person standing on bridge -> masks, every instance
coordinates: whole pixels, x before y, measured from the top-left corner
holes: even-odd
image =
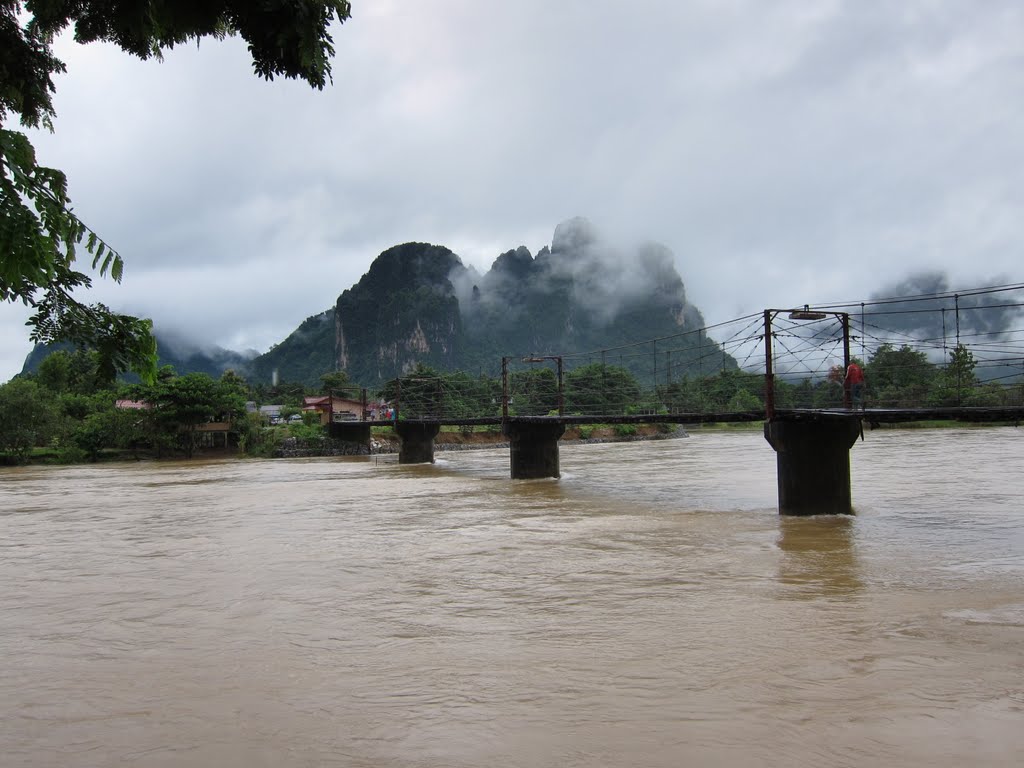
[[[863,397],[864,375],[862,368],[855,362],[851,362],[847,368],[844,380],[844,385],[849,392],[851,407],[856,408],[860,407],[863,410]]]

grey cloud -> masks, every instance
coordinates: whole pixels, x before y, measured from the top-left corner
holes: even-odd
[[[972,293],[952,286],[947,275],[939,270],[908,275],[903,279],[889,284],[871,295],[871,299],[880,303],[871,305],[869,327],[895,332],[893,339],[897,346],[903,341],[921,340],[935,344],[936,354],[943,348],[953,346],[958,339],[970,344],[992,345],[1014,331],[1024,331],[1024,308],[1020,307],[1021,290],[1005,293]],[[994,276],[973,288],[982,288],[1009,285],[1006,277]],[[922,297],[912,302],[886,301],[906,296]]]

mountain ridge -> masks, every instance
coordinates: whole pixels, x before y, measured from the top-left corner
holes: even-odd
[[[688,301],[670,249],[653,242],[629,250],[608,243],[586,218],[573,218],[556,226],[550,247],[545,246],[534,256],[524,245],[499,254],[483,276],[445,246],[413,242],[394,246],[381,253],[357,283],[342,293],[333,308],[308,319],[280,344],[254,360],[251,367],[257,380],[295,380],[313,384],[322,372],[345,369],[354,381],[374,386],[423,364],[443,371],[460,370],[497,375],[502,355],[551,354],[604,348],[703,327],[703,313]],[[715,346],[713,357],[726,367],[735,367],[735,362]],[[698,339],[682,340],[680,346],[695,345]],[[698,343],[714,344],[705,337]]]

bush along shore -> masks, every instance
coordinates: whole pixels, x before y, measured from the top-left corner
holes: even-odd
[[[272,455],[276,458],[391,454],[399,452],[400,441],[393,431],[387,430],[372,435],[369,448],[362,444],[322,437],[291,437],[284,439]],[[560,442],[564,444],[591,444],[671,439],[689,436],[684,428],[676,425],[639,425],[589,426],[568,428]],[[500,431],[441,431],[434,441],[435,451],[458,451],[508,447],[508,441]]]

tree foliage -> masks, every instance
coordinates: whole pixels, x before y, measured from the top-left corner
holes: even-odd
[[[940,406],[971,406],[976,405],[974,396],[979,384],[975,371],[976,363],[972,352],[961,344],[954,348],[949,354],[949,362],[936,378],[931,389],[931,403]]]
[[[208,37],[219,39],[236,34],[246,41],[256,74],[269,80],[277,76],[302,79],[321,90],[331,78],[330,60],[334,52],[330,26],[333,21],[345,22],[352,12],[348,0],[271,0],[259,3],[248,0],[205,0],[201,2],[154,2],[150,0],[0,0],[0,43],[3,85],[0,95],[0,122],[9,111],[18,114],[24,124],[31,126],[48,125],[52,115],[53,74],[66,72],[66,66],[55,57],[50,46],[55,35],[72,25],[78,43],[109,42],[142,59],[157,57],[174,46]]]
[[[53,434],[57,421],[57,413],[52,399],[47,392],[33,381],[24,379],[15,379],[0,386],[0,449],[19,463],[26,461],[34,448],[45,444]]]
[[[398,410],[399,418],[469,418],[498,416],[501,408],[501,385],[500,380],[483,376],[474,377],[464,372],[442,373],[424,365],[418,365],[407,374],[387,382],[375,393],[376,397]]]
[[[122,258],[72,213],[65,175],[58,170],[39,166],[26,135],[0,128],[0,268],[0,302],[21,301],[35,310],[29,321],[31,341],[48,344],[65,340],[98,350],[103,375],[111,381],[119,370],[134,370],[144,380],[151,380],[156,367],[156,344],[149,321],[113,312],[103,304],[84,304],[73,296],[75,289],[90,287],[92,278],[74,268],[80,247],[92,256],[92,268],[120,282],[123,271]]]
[[[550,366],[510,372],[509,379],[510,412],[516,415],[544,415],[558,408],[558,381],[554,370]]]
[[[904,345],[897,349],[890,344],[883,344],[874,352],[868,364],[864,366],[865,376],[870,385],[872,394],[872,403],[880,407],[911,407],[922,404],[936,374],[936,366],[928,360],[925,353],[912,349],[909,345]]]
[[[348,373],[344,371],[334,371],[320,375],[320,380],[322,384],[322,392],[326,395],[330,395],[334,392],[340,395],[346,395],[351,396],[351,390],[359,388],[354,386],[349,377]]]
[[[100,386],[98,374],[98,353],[79,350],[70,351],[57,349],[41,361],[35,374],[35,381],[57,395],[70,394],[86,395],[94,393]]]
[[[349,19],[351,9],[348,0],[215,0],[173,3],[148,0],[0,0],[0,270],[0,302],[20,301],[32,307],[30,339],[43,343],[67,341],[99,351],[101,374],[111,381],[119,370],[135,370],[146,383],[155,379],[157,360],[151,321],[115,313],[102,304],[85,304],[73,296],[76,289],[90,287],[91,277],[75,268],[80,249],[91,256],[91,270],[120,282],[123,272],[123,258],[73,213],[65,174],[40,164],[26,135],[3,127],[12,114],[25,126],[52,129],[54,76],[67,70],[52,50],[53,37],[72,25],[76,42],[111,41],[128,53],[146,59],[185,42],[237,34],[246,40],[256,74],[269,80],[277,76],[302,79],[321,90],[331,76],[330,58],[334,51],[329,25]]]
[[[625,368],[598,363],[594,363],[577,368],[566,374],[564,383],[566,406],[569,412],[577,412],[583,414],[615,414],[626,413],[629,407],[637,404],[641,395],[639,386],[633,375]]]
[[[196,445],[197,432],[201,424],[213,421],[230,422],[243,414],[245,409],[243,397],[239,394],[230,380],[216,380],[204,374],[192,373],[158,382],[152,386],[134,388],[135,398],[144,402],[149,406],[146,412],[157,434],[175,436],[178,444],[187,457],[191,457]]]
[[[96,461],[104,449],[124,449],[141,447],[146,441],[145,421],[138,410],[120,409],[113,407],[109,400],[104,407],[94,410],[79,421],[70,436],[71,441],[91,461]]]

